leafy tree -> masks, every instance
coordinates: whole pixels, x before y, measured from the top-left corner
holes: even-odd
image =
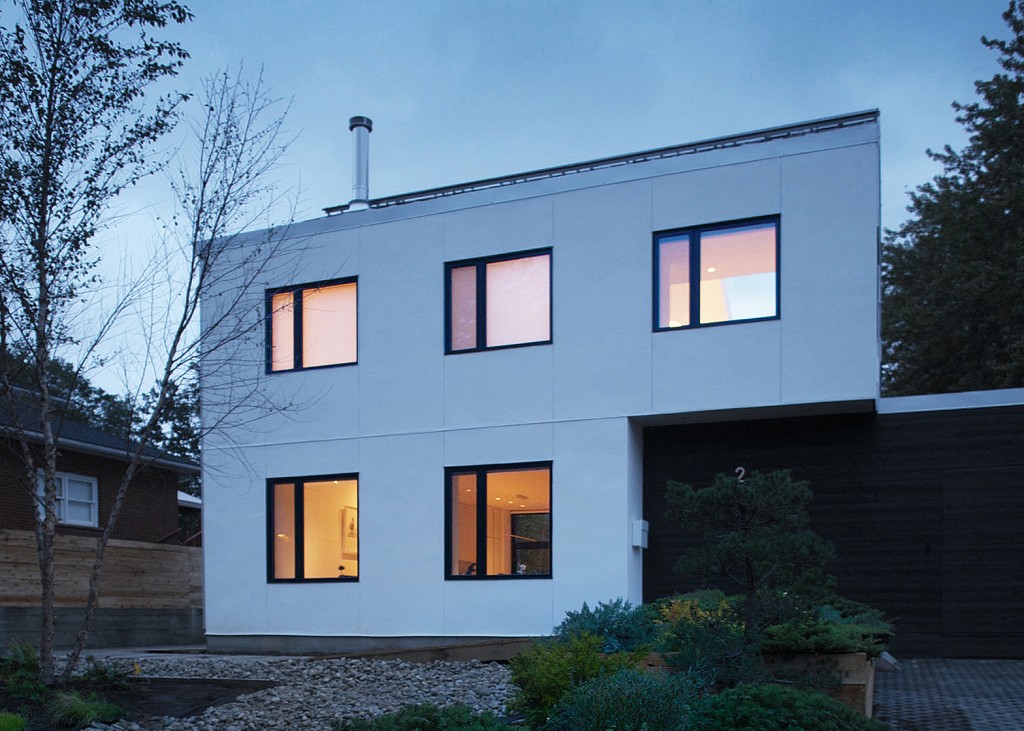
[[[888,231],[883,246],[883,389],[890,394],[931,393],[1024,386],[1024,13],[1014,0],[1002,16],[1012,33],[1010,40],[982,38],[983,45],[999,52],[1002,71],[989,80],[975,83],[980,101],[952,105],[969,134],[968,145],[958,153],[947,145],[942,152],[927,151],[929,156],[943,164],[944,172],[917,189],[908,208],[913,217],[895,231]]]
[[[706,580],[725,579],[737,585],[744,595],[745,637],[751,645],[777,605],[780,599],[816,598],[832,585],[824,569],[833,556],[833,547],[807,527],[809,522],[807,510],[812,494],[807,481],[794,481],[787,469],[765,473],[753,471],[746,479],[719,473],[711,486],[700,488],[674,481],[667,482],[669,515],[679,520],[686,531],[700,537],[702,542],[685,553],[678,561],[676,571]]]
[[[137,414],[130,396],[112,394],[94,385],[67,360],[54,355],[47,370],[48,386],[54,405],[55,414],[118,436],[128,437],[136,426]],[[26,395],[35,390],[36,365],[29,354],[19,353],[17,347],[11,347],[7,355],[7,371],[12,385],[24,389]]]

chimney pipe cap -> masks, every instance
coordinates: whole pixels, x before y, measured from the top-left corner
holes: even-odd
[[[355,116],[350,118],[349,123],[349,130],[351,131],[358,127],[365,127],[368,132],[372,132],[372,121],[370,118],[363,116]]]

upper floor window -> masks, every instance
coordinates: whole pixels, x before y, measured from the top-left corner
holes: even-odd
[[[544,249],[446,264],[446,353],[452,353],[551,342],[551,250]]]
[[[55,475],[56,491],[56,511],[59,522],[63,524],[91,527],[98,527],[98,481],[93,477],[57,471]],[[41,498],[44,493],[44,479],[41,473],[38,482],[38,493]],[[41,514],[43,507],[40,503],[39,508]]]
[[[732,223],[710,225],[655,234],[654,264],[655,330],[662,330],[774,318],[778,317],[778,216]]]
[[[268,581],[355,580],[359,574],[358,480],[356,475],[333,475],[320,477],[268,479],[267,514],[268,540]]]
[[[447,554],[446,577],[464,579],[523,577],[551,578],[551,462],[538,463],[448,468],[446,472],[446,536]]]
[[[272,289],[266,294],[268,359],[268,372],[286,371],[355,363],[357,359],[357,278],[337,280]]]

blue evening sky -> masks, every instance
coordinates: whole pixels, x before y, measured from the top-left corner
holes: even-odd
[[[776,2],[640,2],[524,0],[282,1],[185,0],[197,17],[180,35],[193,58],[182,80],[187,87],[214,68],[243,61],[250,72],[262,68],[273,93],[293,100],[288,127],[298,137],[280,174],[285,184],[301,183],[300,219],[318,216],[322,207],[347,202],[351,196],[351,144],[346,121],[353,115],[371,116],[371,198],[874,108],[881,109],[883,223],[891,228],[903,221],[906,193],[939,171],[923,150],[965,143],[950,102],[974,99],[973,81],[994,75],[997,55],[981,46],[980,35],[1008,36],[1000,16],[1006,0],[780,0]]]
[[[872,108],[881,109],[883,225],[892,229],[904,219],[908,192],[941,170],[925,156],[925,148],[962,147],[966,139],[949,103],[975,100],[974,80],[990,78],[998,70],[997,55],[981,46],[980,36],[1008,37],[1001,15],[1007,0],[822,0],[646,2],[642,0],[379,0],[360,2],[317,0],[184,0],[196,15],[194,22],[174,32],[193,56],[178,85],[196,91],[200,78],[221,67],[243,63],[250,73],[261,69],[273,94],[292,100],[287,128],[296,137],[278,174],[283,186],[299,186],[298,220],[320,216],[322,207],[346,203],[351,197],[351,142],[347,118],[365,114],[375,122],[370,141],[370,195],[377,197],[659,147]],[[120,212],[134,215],[104,235],[107,254],[129,251],[153,231],[166,200],[155,180],[141,187]]]

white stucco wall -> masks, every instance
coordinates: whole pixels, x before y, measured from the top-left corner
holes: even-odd
[[[568,176],[399,206],[355,212],[295,225],[249,296],[245,312],[257,329],[225,362],[205,367],[204,406],[210,419],[238,400],[256,401],[235,383],[251,383],[275,407],[241,423],[230,418],[204,444],[204,524],[207,632],[216,635],[518,635],[547,633],[569,608],[618,596],[640,601],[642,552],[630,546],[631,520],[641,517],[642,430],[629,417],[873,399],[877,392],[877,235],[879,222],[878,127],[871,124]],[[652,333],[652,232],[767,215],[780,216],[780,319]],[[444,581],[444,468],[448,466],[552,460],[553,577],[540,580]],[[444,355],[444,262],[551,246],[553,342],[544,346]],[[360,574],[358,583],[268,584],[266,578],[266,478],[354,472],[359,474]],[[265,288],[350,276],[358,276],[359,363],[351,366],[265,375],[261,318]],[[217,315],[218,300],[212,297],[203,312],[207,324]]]

